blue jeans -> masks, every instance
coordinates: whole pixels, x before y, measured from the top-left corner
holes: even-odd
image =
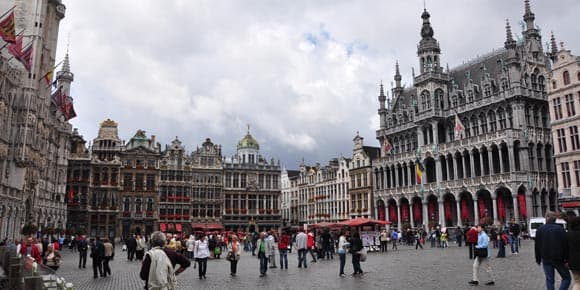
[[[352,254],[352,262],[353,266],[354,274],[362,274],[363,272],[360,265],[360,257],[361,255],[357,253],[353,253],[355,254]]]
[[[544,262],[543,267],[546,278],[546,290],[554,290],[555,278],[554,280],[555,275],[554,270],[557,270],[560,275],[562,279],[562,282],[559,289],[562,290],[567,290],[571,283],[571,276],[569,270],[562,264],[545,264]]]
[[[340,262],[339,275],[340,275],[344,274],[344,270],[346,259],[346,253],[342,253],[342,254],[339,253]]]
[[[511,246],[511,252],[514,253],[519,253],[519,237],[517,236],[513,236]]]
[[[258,256],[260,261],[260,273],[262,274],[266,274],[267,270],[268,262],[268,258],[265,254],[264,252],[258,252]]]
[[[280,267],[281,269],[285,267],[287,270],[288,266],[288,261],[287,254],[288,250],[286,249],[279,249],[280,261]]]
[[[304,264],[304,268],[307,268],[307,257],[306,259],[307,250],[305,249],[298,249],[298,267],[301,268],[302,266],[302,264]]]

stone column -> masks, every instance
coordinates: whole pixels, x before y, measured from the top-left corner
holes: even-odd
[[[462,179],[465,179],[467,175],[466,173],[465,158],[463,154],[464,153],[460,153],[461,156],[462,166],[463,175]]]
[[[418,126],[420,127],[417,127],[417,135],[418,141],[417,139],[418,143],[418,147],[422,147],[424,144],[424,139],[423,135],[422,126]]]
[[[402,230],[402,226],[401,213],[400,202],[397,203],[397,208],[398,224],[398,229],[396,230],[400,231]]]
[[[409,204],[409,208],[410,222],[412,227],[416,226],[414,224],[414,220],[413,207],[411,201]]]
[[[390,219],[389,211],[389,207],[387,201],[383,201],[385,202],[385,216],[386,214],[385,218],[386,220],[392,222]]]
[[[479,224],[479,212],[478,208],[477,199],[475,199],[473,200],[474,208],[474,223],[475,225]]]
[[[500,169],[500,174],[503,173],[504,173],[503,162],[503,154],[501,148],[501,146],[498,146],[499,161]]]
[[[497,201],[497,197],[495,197],[492,199],[493,213],[493,220],[494,224],[498,222],[499,221],[498,216]],[[505,207],[505,204],[504,205]]]
[[[520,220],[519,217],[519,209],[518,205],[517,192],[515,196],[512,193],[513,199],[514,217],[514,218],[517,224]]]
[[[423,223],[427,228],[428,226],[429,221],[428,210],[428,205],[427,201],[423,201],[422,203],[423,217]]]
[[[461,227],[463,226],[461,218],[460,204],[460,200],[456,200],[456,210],[457,224],[460,228]]]
[[[439,211],[438,209],[439,215],[439,224],[441,225],[445,225],[444,214],[443,199],[440,197],[438,201],[438,205]]]
[[[399,183],[399,171],[398,166],[395,166],[395,186],[397,187],[402,186]]]
[[[491,177],[494,173],[493,160],[493,156],[492,151],[490,146],[488,153],[488,160],[489,169],[489,174]]]
[[[470,167],[471,177],[473,178],[475,176],[475,172],[474,157],[473,151],[469,151],[470,163]]]
[[[436,183],[439,184],[442,180],[442,167],[441,162],[439,158],[436,158],[435,160],[436,164],[436,168],[435,166],[436,172]]]
[[[515,172],[515,160],[514,155],[513,144],[511,144],[507,146],[508,150],[509,169],[508,172]]]
[[[481,151],[479,151],[480,155],[479,154],[480,162],[481,172],[481,176],[484,176],[485,175],[484,168],[484,161],[483,152]]]
[[[454,174],[454,180],[457,180],[458,178],[458,163],[456,158],[455,155],[452,155],[453,168]]]
[[[433,142],[433,144],[439,144],[438,135],[438,126],[437,122],[432,122],[431,124],[432,128]]]

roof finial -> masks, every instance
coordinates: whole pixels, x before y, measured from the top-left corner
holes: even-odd
[[[510,22],[509,24],[509,19],[506,19],[506,40],[504,44],[504,47],[507,49],[514,48],[516,47],[516,43],[513,38],[511,27]]]
[[[556,42],[555,35],[554,37],[554,33],[552,30],[551,35],[551,52],[554,56],[558,51],[558,48]]]
[[[380,86],[380,95],[378,96],[385,96],[384,91],[383,83],[381,79]]]
[[[527,30],[534,29],[535,29],[534,23],[535,17],[534,13],[531,10],[530,4],[529,0],[525,0],[525,13],[523,17],[524,22],[525,21],[527,28]]]

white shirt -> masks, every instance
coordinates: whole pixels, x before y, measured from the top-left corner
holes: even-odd
[[[209,252],[208,243],[206,239],[202,239],[204,240],[197,240],[195,243],[195,247],[194,254],[195,258],[208,258],[210,254]]]

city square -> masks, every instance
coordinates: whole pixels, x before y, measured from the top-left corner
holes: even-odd
[[[580,181],[580,64],[577,19],[580,3],[564,0],[558,5],[532,0],[475,2],[468,5],[461,0],[427,1],[299,1],[271,3],[267,1],[124,1],[8,0],[0,2],[0,289],[51,289],[232,288],[424,289],[433,288],[550,289],[551,272],[557,271],[555,284],[580,283],[579,249]],[[296,251],[289,255],[290,270],[271,269],[265,274],[266,254],[288,244],[303,251],[347,251],[347,273],[337,273],[338,256],[298,269]],[[176,262],[185,259],[175,252],[194,255],[201,266],[209,258],[207,276],[190,267],[172,284]],[[399,251],[375,253],[376,244],[398,239],[424,243],[424,251],[402,245]],[[236,262],[237,240],[258,249],[260,260],[242,251],[238,275],[224,257]],[[127,261],[124,250],[144,257],[147,286],[139,276],[141,261]],[[86,269],[77,269],[76,249],[90,253]],[[472,243],[476,264],[456,242],[459,238]],[[498,251],[487,247],[498,242],[506,246],[506,258],[496,258]],[[92,256],[106,272],[92,277]],[[482,275],[490,264],[495,275],[492,281],[479,280]],[[521,239],[523,248],[509,251]],[[357,266],[368,249],[368,260]]]

